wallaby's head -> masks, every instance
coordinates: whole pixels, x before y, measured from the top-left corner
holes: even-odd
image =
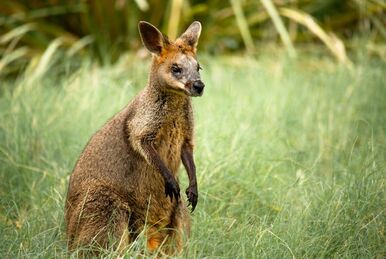
[[[139,29],[142,41],[144,45],[153,55],[153,59],[151,80],[156,80],[157,85],[166,91],[192,96],[201,96],[205,85],[201,80],[199,70],[200,70],[200,66],[196,58],[196,48],[201,30],[201,24],[197,21],[193,22],[181,36],[173,42],[171,41],[155,27],[149,23],[142,21],[139,24]]]

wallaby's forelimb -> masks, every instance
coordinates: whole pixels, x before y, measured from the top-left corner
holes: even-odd
[[[143,141],[141,144],[143,150],[147,153],[148,157],[148,161],[155,169],[161,173],[165,182],[165,192],[166,196],[170,196],[171,202],[173,199],[173,195],[176,199],[176,201],[178,201],[180,196],[180,189],[178,184],[174,177],[170,171],[162,160],[156,149],[154,147],[152,143],[147,141]]]
[[[189,205],[192,205],[192,209],[191,211],[193,212],[197,204],[198,198],[197,182],[196,177],[196,169],[193,156],[193,151],[191,145],[185,144],[184,144],[181,151],[181,159],[184,166],[188,175],[189,181],[189,185],[187,189],[186,190],[186,194],[188,198]]]

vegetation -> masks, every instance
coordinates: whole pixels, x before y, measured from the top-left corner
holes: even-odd
[[[167,1],[145,0],[121,0],[75,1],[53,0],[49,1],[35,0],[3,0],[0,6],[0,75],[13,75],[21,70],[30,70],[37,69],[40,63],[49,59],[53,64],[62,58],[53,59],[54,54],[65,55],[72,58],[91,54],[104,64],[117,61],[124,51],[137,50],[141,45],[138,37],[137,26],[138,20],[146,20],[156,25],[173,38],[195,19],[201,21],[205,26],[200,42],[201,49],[213,54],[227,53],[245,49],[251,54],[262,53],[259,47],[262,43],[283,42],[291,57],[297,56],[297,48],[307,43],[323,43],[340,62],[350,63],[350,59],[346,54],[346,49],[355,49],[358,45],[352,39],[359,36],[366,37],[365,47],[370,54],[386,59],[384,44],[386,37],[385,17],[386,5],[382,0],[268,0],[255,1],[249,0],[214,1],[192,0],[188,1],[178,0]],[[364,42],[359,42],[361,47]]]
[[[194,99],[197,130],[196,141],[196,153],[200,198],[193,220],[192,236],[182,257],[195,258],[211,257],[232,258],[344,257],[353,258],[383,258],[386,254],[385,244],[386,164],[385,114],[386,108],[384,76],[386,64],[362,57],[351,70],[335,64],[328,58],[303,56],[295,61],[284,58],[281,52],[276,52],[276,56],[263,56],[257,61],[251,58],[218,58],[214,60],[209,56],[202,55],[203,78],[207,86],[203,97]],[[129,64],[120,63],[102,68],[84,60],[74,74],[66,72],[72,61],[62,61],[63,75],[47,72],[44,77],[24,76],[15,81],[5,82],[0,94],[0,227],[1,236],[0,253],[3,258],[27,257],[38,258],[66,257],[63,215],[63,209],[68,177],[80,152],[92,134],[110,117],[119,110],[145,85],[148,64],[131,55]],[[143,245],[140,238],[126,254],[132,256],[141,252]],[[181,169],[182,187],[187,183],[185,172]],[[107,257],[117,257],[115,251],[105,251]]]

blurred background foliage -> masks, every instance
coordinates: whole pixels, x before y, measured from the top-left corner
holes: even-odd
[[[386,60],[385,44],[386,40],[386,2],[382,0],[237,0],[224,1],[182,0],[163,1],[151,0],[100,0],[96,1],[56,0],[2,0],[0,4],[0,75],[13,75],[23,71],[32,71],[36,74],[42,74],[52,65],[64,57],[75,58],[90,56],[94,57],[103,64],[116,62],[126,51],[135,51],[140,54],[141,45],[137,29],[138,20],[146,20],[157,26],[171,38],[176,38],[194,19],[203,22],[203,32],[200,41],[200,50],[212,54],[222,54],[246,51],[250,55],[258,54],[270,46],[283,45],[291,58],[298,56],[300,51],[309,49],[313,51],[319,47],[342,63],[351,64],[349,51],[361,45],[372,56]]]

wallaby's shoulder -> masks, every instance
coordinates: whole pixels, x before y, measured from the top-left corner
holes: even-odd
[[[113,158],[123,156],[129,152],[130,145],[127,142],[127,131],[126,129],[127,121],[133,118],[137,109],[138,103],[135,97],[131,102],[112,117],[97,131],[92,136],[82,152],[80,157],[75,166],[74,171],[92,171],[96,167],[88,164],[92,162],[97,164],[101,163],[110,164],[104,161]],[[100,171],[99,169],[94,171]]]
[[[192,116],[191,100],[183,97],[177,98],[172,94],[165,92],[152,92],[151,90],[147,89],[138,95],[135,101],[129,108],[128,114],[131,114],[126,119],[127,126],[132,130],[138,129],[139,130],[144,127],[155,127],[154,130],[173,121],[181,121],[185,120],[187,124],[193,120],[186,120],[186,119]]]

